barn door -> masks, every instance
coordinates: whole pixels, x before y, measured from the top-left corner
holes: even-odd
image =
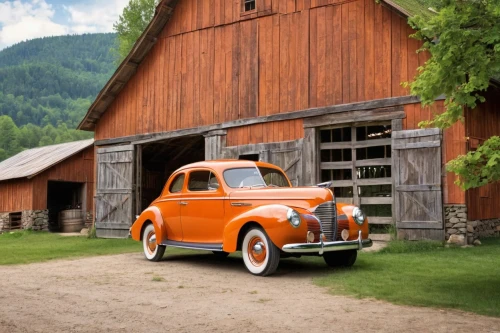
[[[439,129],[421,129],[417,130],[396,131],[392,133],[392,146],[394,162],[395,202],[396,222],[399,238],[416,239],[426,238],[444,240],[442,202],[441,170],[442,166],[441,146],[442,136]]]
[[[130,145],[125,145],[108,148],[101,148],[97,150],[97,179],[95,203],[96,207],[96,226],[97,236],[105,238],[124,238],[128,236],[129,229],[133,221],[133,199],[134,155],[134,146]]]
[[[300,185],[302,180],[300,179],[302,175],[302,144],[294,141],[285,143],[281,148],[270,150],[269,162],[276,165],[280,167],[284,170],[291,182],[294,187]]]

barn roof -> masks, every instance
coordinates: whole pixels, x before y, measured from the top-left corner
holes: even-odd
[[[97,123],[109,106],[135,73],[140,64],[157,41],[157,37],[161,32],[166,24],[170,19],[177,4],[180,0],[162,0],[158,5],[151,21],[143,33],[138,39],[129,54],[123,61],[107,83],[100,92],[79,125],[77,129],[93,131]],[[425,5],[425,0],[379,0],[383,3],[393,8],[405,16],[411,16],[419,14],[424,16],[428,16],[430,12]]]
[[[0,163],[0,181],[21,178],[31,178],[64,160],[93,145],[94,141],[93,139],[66,143],[42,147],[26,150]]]

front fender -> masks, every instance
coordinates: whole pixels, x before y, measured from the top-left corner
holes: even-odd
[[[133,240],[140,241],[141,239],[141,233],[143,226],[147,221],[151,221],[153,224],[155,229],[157,244],[161,244],[166,238],[166,232],[164,222],[159,208],[155,206],[151,206],[144,210],[141,214],[131,227],[131,236]]]
[[[226,252],[235,252],[237,249],[238,236],[241,229],[248,223],[254,222],[260,225],[265,231],[272,241],[278,248],[282,248],[286,244],[306,241],[307,230],[307,226],[304,220],[298,228],[294,228],[287,219],[287,212],[290,207],[284,205],[272,204],[255,207],[246,211],[235,217],[225,225],[223,237],[223,250]],[[302,210],[296,209],[299,213],[303,213]]]

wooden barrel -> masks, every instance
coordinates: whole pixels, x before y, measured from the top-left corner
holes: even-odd
[[[64,210],[59,213],[59,221],[60,231],[64,233],[75,232],[79,232],[83,229],[84,225],[84,220],[83,215],[81,209],[71,209],[69,210]]]

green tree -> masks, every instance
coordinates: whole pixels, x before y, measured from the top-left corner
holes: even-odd
[[[421,68],[415,80],[409,84],[412,94],[420,96],[424,105],[431,105],[439,95],[445,94],[445,112],[435,116],[433,120],[422,122],[421,126],[436,126],[444,129],[463,119],[463,108],[475,108],[478,103],[486,101],[483,95],[489,86],[491,77],[500,77],[500,19],[500,0],[435,0],[430,2],[436,14],[429,17],[415,16],[408,21],[417,30],[415,37],[424,42],[422,49],[431,52],[431,59]],[[459,177],[457,183],[466,189],[483,185],[487,183],[500,180],[500,152],[498,145],[498,138],[490,138],[475,152],[471,152],[452,161],[448,166],[448,170],[455,172]]]
[[[9,155],[14,155],[21,151],[21,147],[20,147],[18,138],[19,134],[19,130],[11,118],[7,116],[0,116],[0,149],[3,149],[4,152]]]
[[[128,55],[134,44],[147,27],[153,17],[158,0],[130,0],[129,4],[124,9],[122,15],[120,15],[118,21],[112,26],[117,34],[117,45],[115,49],[113,49],[113,53],[115,53],[117,63],[120,63]]]

